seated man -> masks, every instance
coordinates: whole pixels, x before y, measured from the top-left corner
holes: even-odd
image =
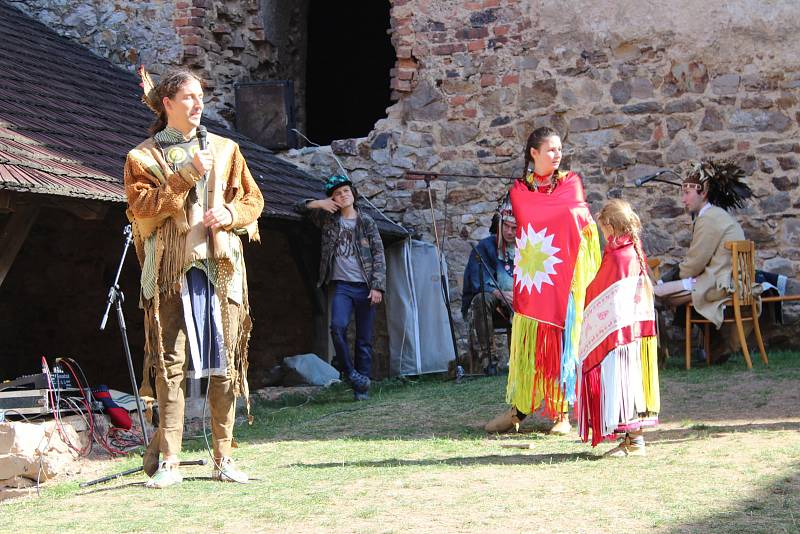
[[[510,204],[506,199],[494,217],[489,236],[481,240],[470,254],[464,273],[464,283],[462,293],[462,315],[467,323],[471,333],[475,331],[481,352],[480,356],[481,366],[486,374],[493,375],[497,373],[498,359],[496,351],[492,350],[495,312],[510,321],[512,312],[513,286],[513,274],[516,238],[516,224]]]
[[[692,167],[682,185],[682,201],[694,220],[691,243],[685,258],[678,265],[678,279],[670,281],[664,279],[674,278],[668,268],[654,289],[655,297],[664,304],[678,307],[691,301],[695,311],[714,324],[720,335],[713,335],[711,341],[711,359],[713,363],[721,363],[727,360],[731,352],[738,350],[739,345],[733,324],[726,324],[723,329],[724,304],[732,287],[731,274],[731,252],[724,247],[725,242],[745,239],[742,227],[727,210],[742,207],[745,199],[752,195],[750,188],[740,180],[744,173],[736,164],[725,162],[703,162]]]

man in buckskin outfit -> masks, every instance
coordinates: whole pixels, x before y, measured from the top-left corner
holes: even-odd
[[[178,456],[181,450],[184,413],[184,378],[207,378],[214,464],[211,477],[216,480],[246,483],[249,479],[231,460],[236,396],[247,396],[247,347],[251,326],[241,235],[258,241],[257,219],[263,210],[263,198],[236,143],[209,133],[207,147],[201,150],[196,135],[204,107],[201,81],[185,68],[165,72],[156,87],[142,68],[143,100],[158,117],[150,129],[151,137],[129,152],[124,168],[124,182],[136,250],[142,269],[140,301],[145,313],[145,363],[142,396],[152,396],[154,388],[159,408],[159,427],[144,456],[145,471],[151,476],[146,486],[161,489],[181,482]]]

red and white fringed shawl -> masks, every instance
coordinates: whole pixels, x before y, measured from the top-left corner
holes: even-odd
[[[583,440],[587,442],[590,427],[592,432],[592,446],[612,436],[615,431],[629,431],[654,421],[660,405],[658,382],[656,346],[656,327],[652,286],[636,253],[632,239],[628,235],[610,239],[606,247],[599,271],[587,289],[583,323],[578,354],[580,362],[577,411],[579,423],[579,432]]]

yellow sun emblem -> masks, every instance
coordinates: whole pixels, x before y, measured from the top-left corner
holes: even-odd
[[[517,239],[517,252],[514,271],[516,284],[532,293],[532,287],[536,288],[537,292],[541,293],[542,284],[554,285],[550,275],[556,274],[555,265],[564,261],[554,255],[561,250],[552,245],[554,234],[547,235],[547,227],[537,233],[529,223],[527,228],[523,228],[521,234]]]

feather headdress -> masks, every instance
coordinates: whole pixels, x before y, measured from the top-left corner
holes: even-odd
[[[159,114],[160,110],[158,104],[158,96],[155,88],[155,84],[143,64],[138,68],[138,73],[141,79],[140,87],[143,89],[142,102],[150,108],[155,114]]]
[[[752,191],[749,186],[742,181],[745,175],[744,170],[731,160],[708,160],[692,164],[683,182],[685,184],[689,183],[698,184],[701,191],[708,191],[708,202],[727,210],[744,207],[744,201],[752,196]]]

